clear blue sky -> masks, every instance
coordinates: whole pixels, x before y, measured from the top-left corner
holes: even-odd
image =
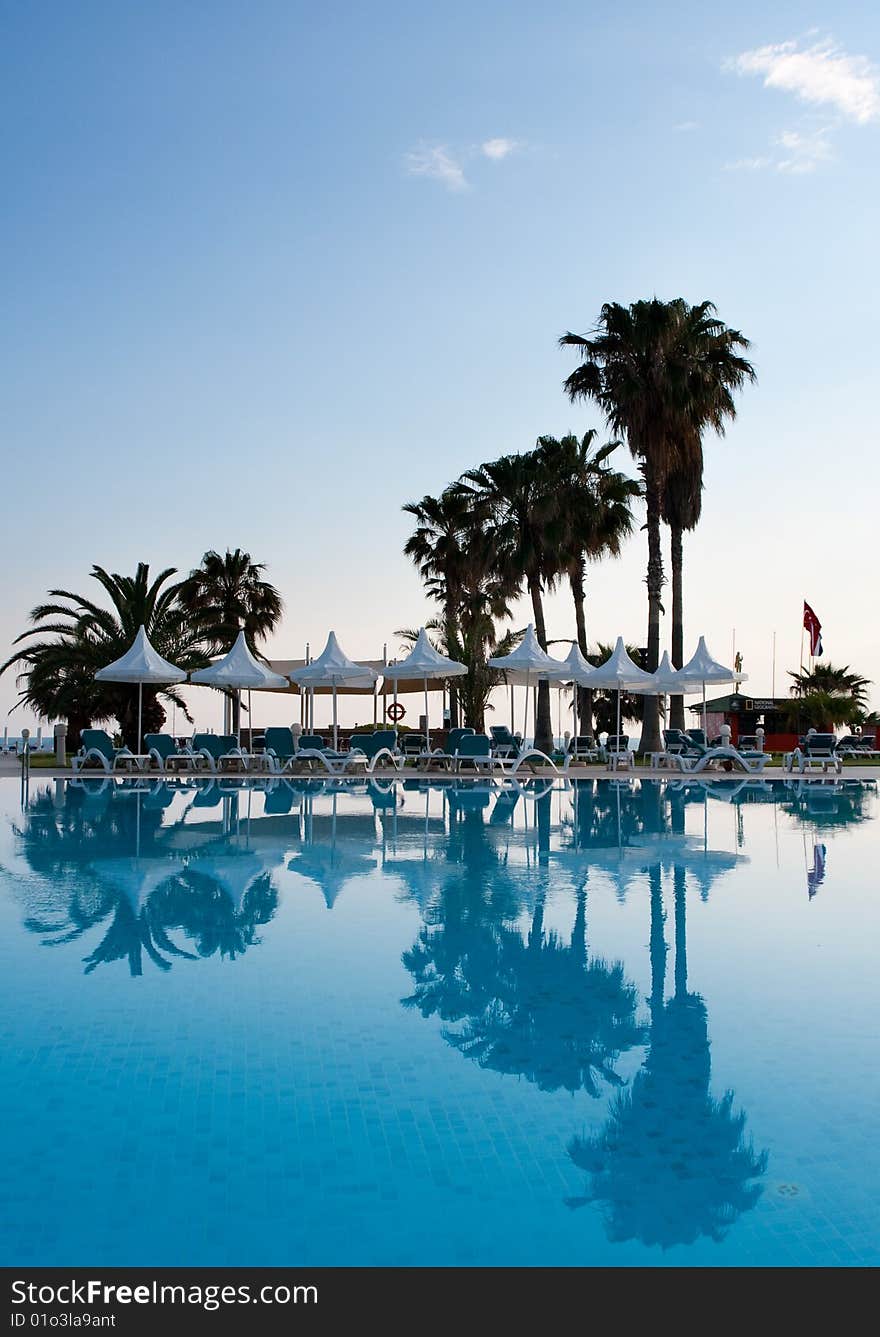
[[[555,342],[564,329],[587,330],[603,302],[656,295],[715,300],[722,318],[750,335],[760,379],[724,442],[708,442],[704,522],[687,546],[687,644],[704,631],[717,657],[729,658],[733,628],[755,691],[769,691],[771,632],[778,630],[777,692],[797,658],[802,598],[820,613],[828,655],[880,680],[875,604],[878,473],[876,409],[880,126],[880,13],[874,3],[607,6],[587,3],[382,4],[212,3],[3,3],[2,142],[4,595],[0,609],[0,648],[5,648],[50,584],[85,589],[91,562],[130,572],[139,559],[188,569],[206,548],[242,545],[267,564],[288,605],[273,651],[287,657],[321,645],[331,625],[353,657],[379,654],[396,629],[426,616],[419,582],[399,552],[408,527],[399,507],[496,453],[529,448],[537,435],[601,425],[594,410],[568,405],[560,386],[574,362]],[[618,563],[600,567],[591,580],[590,636],[645,641],[644,534]],[[563,596],[550,601],[550,634],[571,635],[571,607]],[[10,677],[0,680],[3,713],[15,697]]]

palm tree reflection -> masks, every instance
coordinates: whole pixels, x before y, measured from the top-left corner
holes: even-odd
[[[42,878],[27,890],[32,906],[24,925],[51,947],[72,942],[104,925],[102,940],[83,958],[87,975],[102,965],[126,960],[132,977],[142,975],[145,956],[164,972],[170,969],[173,957],[192,961],[214,955],[233,960],[259,941],[258,929],[272,919],[279,901],[270,875],[253,855],[221,841],[211,858],[199,851],[183,857],[159,839],[164,804],[157,802],[149,809],[139,795],[100,783],[89,790],[67,784],[60,799],[46,789],[32,798],[24,825],[17,831],[27,862]],[[184,945],[174,940],[174,934],[183,935]]]
[[[674,868],[676,953],[673,997],[665,1000],[666,946],[663,924],[661,867],[657,865],[649,870],[651,901],[650,957],[652,974],[650,1044],[645,1062],[629,1089],[614,1096],[609,1118],[598,1136],[573,1139],[568,1149],[573,1162],[590,1176],[588,1193],[567,1203],[574,1208],[593,1202],[603,1205],[607,1232],[613,1242],[634,1239],[666,1249],[678,1244],[691,1244],[703,1235],[719,1242],[739,1215],[755,1205],[762,1191],[757,1181],[767,1169],[767,1152],[757,1153],[745,1137],[746,1114],[734,1111],[734,1092],[728,1091],[718,1100],[710,1094],[711,1069],[707,1011],[703,998],[687,989],[685,867]]]
[[[575,918],[570,941],[543,927],[549,878],[546,861],[549,843],[550,794],[536,799],[537,864],[523,880],[511,869],[480,808],[462,810],[450,826],[449,861],[453,866],[425,912],[428,921],[403,959],[417,986],[403,1004],[450,1023],[441,1033],[449,1044],[484,1067],[501,1073],[521,1075],[543,1090],[585,1090],[596,1097],[602,1081],[621,1084],[614,1065],[621,1052],[644,1041],[644,1033],[636,1018],[637,997],[620,964],[589,957],[586,930],[586,882],[578,888]],[[530,927],[525,937],[519,923],[527,893],[534,898]]]

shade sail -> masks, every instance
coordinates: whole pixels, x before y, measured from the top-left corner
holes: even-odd
[[[141,626],[130,649],[119,659],[95,673],[95,680],[147,685],[158,685],[184,682],[187,673],[163,658],[154,648],[147,637],[145,627]]]
[[[255,658],[246,643],[245,632],[241,630],[233,646],[222,659],[208,667],[191,673],[192,684],[232,689],[258,689],[262,690],[285,689],[288,685],[287,679],[274,672]]]
[[[552,681],[565,681],[570,679],[570,672],[567,664],[550,656],[541,648],[534,630],[533,624],[529,624],[519,645],[508,655],[490,658],[488,662],[491,667],[504,672],[508,683],[519,684],[534,684],[537,680]]]
[[[396,664],[388,665],[382,670],[384,678],[392,682],[398,682],[409,679],[441,679],[465,675],[468,671],[467,666],[442,655],[431,643],[427,635],[426,629],[422,627],[411,652],[405,659]]]

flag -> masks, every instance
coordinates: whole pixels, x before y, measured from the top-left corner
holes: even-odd
[[[803,614],[803,626],[808,631],[810,638],[810,653],[812,657],[822,656],[823,651],[821,635],[821,624],[817,616],[808,603],[805,600]]]
[[[808,869],[807,875],[808,895],[812,899],[824,881],[825,875],[826,848],[825,844],[814,844],[812,869]]]

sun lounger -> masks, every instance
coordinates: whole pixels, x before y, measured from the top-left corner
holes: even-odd
[[[91,765],[98,767],[107,773],[140,770],[149,760],[148,754],[134,754],[126,747],[116,749],[107,731],[96,729],[83,729],[81,735],[81,749],[72,759],[72,770],[77,771],[86,769]]]
[[[469,768],[478,773],[490,773],[493,768],[503,769],[502,759],[493,755],[491,741],[488,735],[475,733],[462,736],[452,757],[452,767],[457,774],[464,768]]]
[[[397,750],[397,731],[392,730],[378,730],[370,734],[353,734],[350,740],[350,751],[359,750],[366,755],[368,763],[368,771],[372,772],[383,762],[401,770],[406,760]]]
[[[570,765],[579,761],[594,762],[599,761],[599,749],[593,735],[582,735],[571,736],[566,750],[564,768],[568,769]]]
[[[696,749],[672,755],[673,761],[681,771],[691,774],[696,774],[716,764],[732,763],[750,774],[760,774],[771,758],[771,754],[762,752],[741,752],[728,744],[714,747],[706,747],[701,750]]]
[[[613,735],[608,737],[603,750],[605,759],[610,770],[631,769],[634,765],[635,759],[628,735]]]
[[[167,734],[145,734],[144,743],[151,762],[161,771],[196,770],[198,759],[189,747],[180,748],[172,736]]]
[[[789,769],[797,768],[801,774],[818,767],[824,774],[830,767],[837,773],[841,773],[842,763],[836,749],[837,740],[834,734],[816,732],[805,737],[801,745],[791,754]]]
[[[517,735],[513,734],[510,729],[505,726],[490,726],[491,747],[493,754],[502,757],[514,757],[519,753],[521,746],[521,738]]]
[[[191,742],[191,750],[194,755],[203,758],[200,767],[214,773],[230,769],[247,770],[247,756],[238,745],[236,737],[232,735],[220,735],[203,733],[194,735]]]

